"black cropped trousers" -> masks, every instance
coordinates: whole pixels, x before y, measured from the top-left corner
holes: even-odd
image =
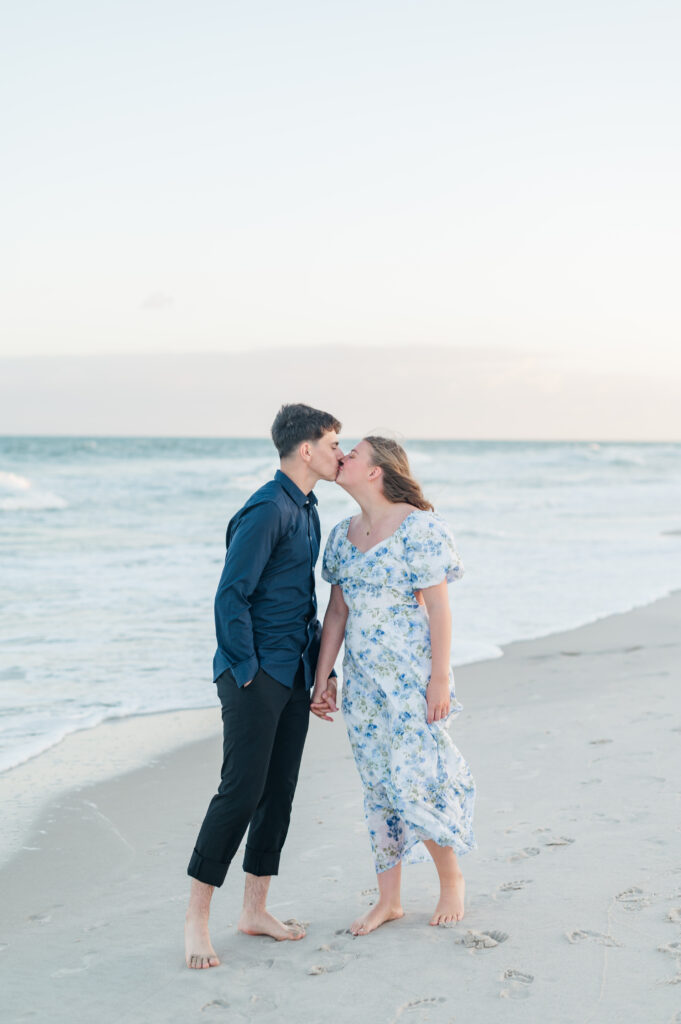
[[[227,670],[216,681],[222,708],[223,732],[223,760],[220,785],[207,810],[188,868],[189,875],[210,885],[221,886],[231,862],[250,823],[242,870],[258,876],[276,875],[288,827],[310,715],[310,696],[305,687],[302,662],[292,688],[285,687],[260,668],[249,686],[239,688],[231,672]]]

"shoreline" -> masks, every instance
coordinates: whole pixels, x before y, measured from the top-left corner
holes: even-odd
[[[182,965],[181,929],[188,887],[185,868],[198,826],[217,780],[221,749],[218,709],[156,716],[183,741],[151,759],[123,772],[98,741],[90,744],[87,765],[110,774],[63,791],[40,810],[22,850],[0,869],[5,911],[0,943],[7,968],[6,1002],[13,1021],[38,1016],[57,1022],[97,1017],[101,1024],[152,1024],[174,1019],[260,1020],[273,1024],[299,1016],[314,1024],[345,1020],[348,989],[357,994],[365,1018],[380,1024],[477,1020],[537,1020],[614,1022],[622,1018],[675,1022],[681,973],[681,784],[677,770],[681,732],[681,690],[678,677],[681,591],[650,604],[582,627],[504,647],[504,657],[457,668],[457,691],[465,709],[453,725],[452,736],[471,766],[478,786],[475,826],[479,848],[462,859],[469,893],[465,920],[454,929],[432,929],[426,924],[438,892],[434,872],[428,863],[404,869],[404,919],[357,940],[345,931],[353,916],[375,898],[375,880],[363,817],[361,792],[342,722],[312,722],[280,876],[273,881],[270,905],[275,915],[309,921],[308,936],[300,943],[279,943],[234,932],[243,884],[238,857],[214,902],[211,931],[224,965],[196,976]],[[186,739],[187,716],[195,716],[196,736]]]
[[[96,725],[72,732],[48,748],[0,774],[0,799],[6,815],[0,838],[0,869],[20,848],[34,821],[46,804],[70,792],[78,792],[85,787],[104,782],[157,763],[159,759],[186,745],[211,736],[221,729],[216,705],[211,707],[129,715],[104,720]]]
[[[106,717],[96,724],[74,729],[41,750],[0,771],[0,802],[16,787],[21,793],[21,825],[10,822],[0,836],[0,868],[12,854],[11,846],[44,804],[66,790],[127,773],[200,738],[204,738],[221,729],[220,721],[214,728],[211,720],[219,709],[216,696],[215,701],[191,708],[171,708],[154,711],[141,711]],[[681,593],[681,588],[671,590],[651,600],[645,600],[622,611],[609,612],[595,619],[534,637],[518,639],[504,644],[494,644],[498,653],[453,664],[457,677],[465,670],[502,659],[519,644],[538,643],[594,626],[611,618],[633,613]],[[92,758],[92,750],[100,752],[103,745],[107,767]],[[335,668],[342,679],[342,658],[340,654]],[[48,785],[36,786],[37,778],[50,780]],[[148,732],[138,723],[147,722],[152,728]],[[167,737],[166,724],[170,727],[171,736]],[[670,533],[681,535],[681,530]]]

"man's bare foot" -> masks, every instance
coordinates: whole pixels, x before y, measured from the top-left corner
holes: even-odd
[[[404,917],[404,912],[401,906],[395,906],[382,903],[379,901],[372,909],[352,923],[349,930],[353,935],[358,936],[368,934],[383,924]]]
[[[455,923],[462,919],[464,915],[465,882],[463,876],[460,872],[455,882],[451,885],[441,887],[440,898],[432,918],[429,923],[434,926]]]
[[[279,941],[289,940],[296,941],[302,939],[306,934],[304,929],[301,925],[292,923],[287,925],[276,918],[266,910],[252,911],[243,910],[237,926],[239,931],[249,935],[267,935]]]
[[[220,961],[211,943],[208,927],[208,917],[187,914],[185,925],[185,955],[187,968],[200,969],[219,966]]]

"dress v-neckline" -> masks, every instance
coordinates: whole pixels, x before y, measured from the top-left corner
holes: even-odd
[[[406,521],[419,510],[415,508],[412,512],[408,513],[395,530],[385,538],[363,551],[359,548],[349,539],[348,534],[349,529],[353,516],[349,517],[347,521],[348,525],[345,531],[345,539],[352,548],[359,553],[365,555],[381,545],[386,543],[394,537],[399,532]]]

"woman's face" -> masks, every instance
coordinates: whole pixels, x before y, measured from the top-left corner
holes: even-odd
[[[370,481],[370,474],[376,475],[376,469],[371,462],[373,450],[367,441],[362,440],[349,452],[345,454],[340,462],[336,482],[351,493],[358,487]]]

